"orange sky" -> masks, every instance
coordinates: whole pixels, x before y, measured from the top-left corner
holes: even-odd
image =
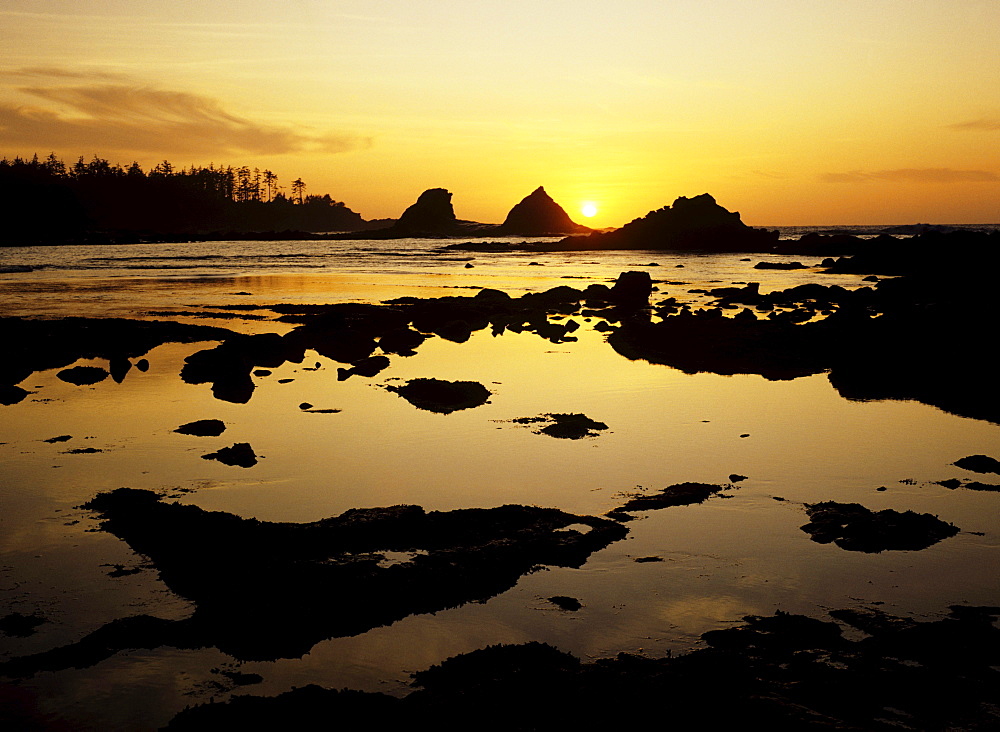
[[[224,3],[163,2],[159,0],[5,0],[0,18],[0,157],[55,152],[69,161],[95,155],[117,162],[250,165],[275,171],[284,185],[301,176],[312,193],[328,193],[368,218],[395,217],[427,187],[448,187],[459,218],[499,223],[511,206],[540,184],[580,222],[585,201],[597,204],[592,226],[618,226],[680,197],[709,192],[752,225],[1000,222],[1000,4],[994,0],[764,0],[569,2],[554,0],[379,2],[236,0]]]

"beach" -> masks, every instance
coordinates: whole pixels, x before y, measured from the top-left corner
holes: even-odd
[[[324,626],[282,647],[283,628],[263,624],[255,632],[275,639],[275,649],[254,648],[211,637],[218,620],[184,631],[184,641],[124,642],[107,653],[17,672],[7,694],[40,718],[81,728],[155,729],[186,707],[246,694],[273,696],[307,684],[405,696],[412,673],[490,645],[542,642],[586,661],[632,654],[657,659],[705,648],[702,634],[780,611],[818,617],[840,608],[868,609],[920,621],[940,620],[951,605],[1000,606],[994,572],[1000,557],[995,491],[968,487],[995,477],[954,464],[969,455],[998,456],[1000,426],[912,399],[846,398],[825,371],[784,375],[673,368],[609,343],[607,333],[625,329],[638,307],[618,298],[598,307],[582,295],[561,294],[523,316],[504,314],[506,327],[459,318],[419,327],[435,297],[474,300],[532,293],[614,286],[622,272],[646,272],[655,288],[645,301],[698,311],[715,306],[719,288],[741,289],[756,281],[765,295],[813,282],[854,292],[873,285],[864,274],[833,274],[807,256],[799,269],[756,269],[755,264],[791,258],[757,254],[688,255],[676,252],[458,253],[431,242],[244,242],[8,249],[0,260],[0,316],[40,322],[113,318],[224,328],[230,335],[192,332],[141,352],[79,358],[36,371],[15,383],[28,394],[0,408],[0,487],[5,508],[0,592],[8,612],[39,619],[29,633],[2,635],[3,661],[41,656],[127,619],[147,616],[186,630],[201,606],[221,607],[154,547],[146,554],[93,499],[123,488],[148,491],[162,504],[179,504],[261,522],[307,524],[350,512],[406,505],[441,514],[514,505],[557,510],[569,516],[601,518],[635,500],[688,482],[716,487],[700,501],[632,510],[617,534],[568,559],[529,561],[511,579],[458,598],[442,595],[360,620]],[[934,516],[957,531],[924,547],[848,548],[805,531],[811,506],[826,501]],[[406,399],[403,385],[428,379],[482,385],[489,395],[472,406],[429,408]],[[219,386],[234,357],[219,344],[242,337],[288,338],[313,328],[290,352],[240,345],[247,378],[235,391]],[[199,572],[240,573],[253,551],[237,544],[201,558]],[[326,347],[327,328],[337,335],[362,333],[385,345],[355,358]],[[388,348],[385,309],[405,313],[406,330],[423,336],[413,347]],[[365,562],[420,567],[422,548],[404,549],[368,548]],[[583,415],[602,426],[567,439],[543,431],[558,415]],[[210,456],[240,443],[251,446],[255,461],[246,467]],[[225,430],[215,436],[177,433],[182,424],[220,419]],[[71,384],[64,372],[83,366],[110,372],[93,383]],[[332,586],[310,602],[352,605],[359,596]],[[253,627],[254,604],[229,598],[225,608]],[[196,354],[215,349],[218,359],[193,376]],[[579,542],[598,529],[565,524]],[[556,596],[578,600],[578,610],[551,601]],[[744,307],[733,304],[720,316],[730,318]]]

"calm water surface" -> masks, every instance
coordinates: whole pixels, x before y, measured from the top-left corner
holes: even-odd
[[[193,608],[162,585],[153,569],[110,578],[114,566],[139,567],[144,561],[78,506],[98,492],[126,486],[164,491],[197,506],[273,521],[311,521],[355,508],[417,503],[429,510],[523,504],[554,507],[580,514],[601,514],[621,504],[623,496],[689,480],[726,484],[733,473],[748,479],[700,505],[647,512],[629,524],[630,536],[597,553],[580,569],[553,568],[524,576],[514,588],[488,601],[402,620],[358,636],[320,641],[304,658],[239,664],[218,650],[182,651],[168,648],[120,653],[90,668],[38,674],[17,687],[44,711],[91,729],[146,729],[165,724],[181,707],[238,693],[274,694],[305,683],[403,693],[409,673],[487,644],[541,640],[588,659],[629,651],[658,655],[695,648],[699,634],[750,614],[787,610],[819,615],[831,608],[875,604],[892,613],[934,617],[953,603],[999,604],[1000,526],[996,493],[949,490],[933,482],[952,477],[984,479],[950,464],[968,454],[1000,455],[1000,427],[913,402],[851,402],[840,397],[822,374],[790,381],[682,372],[616,355],[591,323],[577,316],[579,341],[554,344],[529,333],[476,334],[464,344],[433,338],[374,378],[337,381],[337,363],[308,352],[304,364],[287,363],[258,378],[252,400],[242,405],[215,400],[208,385],[185,384],[177,377],[185,356],[213,344],[166,344],[148,354],[151,369],[86,387],[72,386],[43,371],[21,383],[33,392],[23,403],[0,407],[0,499],[2,503],[0,602],[11,611],[43,614],[49,621],[27,638],[0,637],[4,659],[71,643],[114,619],[142,613],[180,620]],[[669,295],[697,304],[708,298],[688,290],[758,280],[765,291],[810,281],[861,287],[861,278],[751,269],[760,256],[685,257],[660,253],[493,255],[434,254],[431,244],[325,243],[231,243],[168,247],[65,248],[3,253],[2,265],[33,270],[0,274],[0,314],[58,317],[67,314],[170,317],[251,331],[285,331],[288,326],[268,320],[213,320],[175,313],[221,312],[218,305],[382,300],[403,295],[470,294],[482,286],[517,292],[610,281],[622,270],[646,269]],[[809,541],[803,504],[826,500],[933,513],[964,531],[923,551],[861,554]],[[481,381],[493,394],[488,405],[444,415],[417,410],[383,386],[416,377]],[[579,411],[610,426],[597,437],[573,441],[537,434],[513,418]],[[236,442],[249,442],[262,460],[249,470],[200,458]],[[175,434],[177,425],[204,417],[225,420],[228,430],[218,438]],[[260,673],[263,683],[237,690],[220,682],[218,670]],[[584,603],[578,613],[560,611],[545,598],[568,594]],[[305,413],[297,406],[305,401],[340,413]],[[67,454],[78,447],[98,448],[93,454]],[[56,435],[73,435],[68,442],[45,443]],[[635,563],[648,555],[664,561]]]

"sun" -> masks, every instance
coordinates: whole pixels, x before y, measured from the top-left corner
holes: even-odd
[[[584,216],[589,218],[594,216],[598,213],[598,208],[596,204],[592,202],[585,202],[581,207],[581,212]]]

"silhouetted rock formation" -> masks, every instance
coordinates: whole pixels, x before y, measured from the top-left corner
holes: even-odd
[[[539,187],[511,209],[505,220],[496,231],[497,234],[506,235],[541,236],[575,234],[590,232],[590,228],[574,223],[562,207],[551,198],[542,187]]]
[[[469,602],[484,601],[513,587],[522,576],[543,566],[581,567],[591,554],[626,536],[628,529],[609,519],[576,515],[550,508],[510,505],[494,508],[427,512],[413,505],[358,509],[310,523],[266,522],[167,501],[150,491],[123,488],[99,494],[84,507],[99,513],[103,529],[122,539],[154,565],[162,581],[172,590],[197,605],[191,617],[174,621],[143,615],[115,619],[73,644],[0,663],[0,675],[26,676],[43,670],[91,666],[123,649],[168,646],[179,648],[216,647],[242,661],[300,657],[323,639],[359,634],[416,613],[435,612]],[[388,561],[383,552],[408,552],[409,561]],[[573,527],[580,524],[590,527],[582,532]]]
[[[686,482],[669,486],[656,493],[650,494],[638,494],[631,496],[627,502],[621,506],[607,512],[605,516],[621,521],[629,521],[635,518],[629,514],[638,511],[656,510],[664,508],[702,503],[712,496],[727,489],[727,486],[692,482]],[[736,488],[731,484],[728,488]]]
[[[452,193],[441,187],[424,191],[418,198],[416,202],[406,209],[397,221],[391,228],[398,233],[412,236],[421,235],[450,234],[455,233],[458,227],[457,220],[451,201]]]
[[[249,443],[236,443],[229,447],[225,447],[215,452],[209,454],[203,455],[203,459],[214,460],[218,461],[226,465],[247,468],[253,467],[258,462],[256,454]]]
[[[551,413],[534,417],[524,417],[512,419],[512,423],[521,424],[549,423],[535,433],[543,434],[562,439],[571,439],[575,440],[598,435],[599,431],[609,429],[607,424],[593,420],[581,413]]]
[[[69,366],[81,358],[102,358],[112,361],[140,356],[159,345],[170,342],[192,342],[223,339],[237,335],[232,331],[220,328],[161,321],[144,321],[120,319],[65,318],[57,320],[33,320],[18,318],[0,318],[0,341],[4,349],[4,357],[0,362],[0,404],[14,404],[28,393],[15,385],[27,379],[33,372]],[[63,373],[71,378],[80,373],[108,377],[105,369],[78,367]]]
[[[449,414],[456,411],[478,407],[486,403],[491,395],[490,391],[480,383],[471,381],[448,381],[431,378],[417,378],[399,386],[386,386],[388,390],[394,392],[419,409],[444,414]]]
[[[958,533],[958,528],[930,514],[919,514],[913,511],[899,512],[889,509],[874,511],[855,503],[840,503],[829,501],[805,505],[810,521],[800,528],[819,543],[833,543],[846,550],[870,553],[877,553],[887,550],[921,550]]]
[[[223,421],[216,419],[204,419],[184,424],[174,430],[174,432],[185,435],[202,436],[219,436],[225,431],[226,427]]]
[[[495,232],[498,226],[457,219],[451,201],[452,193],[442,188],[427,189],[419,196],[417,201],[405,210],[401,216],[389,226],[360,232],[333,234],[322,238],[337,239],[370,239],[425,238],[446,238],[456,236],[480,236]]]
[[[401,699],[382,693],[324,689],[311,684],[270,698],[239,695],[227,702],[206,704],[181,711],[165,729],[187,730],[315,727],[316,720],[364,719],[365,726],[381,729],[425,728],[439,730],[598,730],[619,728],[629,719],[668,719],[670,729],[763,729],[779,731],[995,729],[1000,692],[994,667],[1000,662],[1000,631],[993,625],[1000,608],[954,605],[946,618],[920,622],[865,608],[834,610],[828,615],[862,632],[846,637],[838,623],[778,611],[772,616],[746,616],[742,624],[702,634],[707,647],[678,657],[654,658],[629,654],[586,662],[543,643],[491,646],[454,657],[413,675],[412,691]]]
[[[671,206],[655,210],[615,231],[567,238],[549,248],[557,250],[627,249],[647,249],[722,252],[751,251],[772,251],[778,240],[779,232],[749,227],[742,222],[738,212],[730,212],[717,204],[712,196],[706,193],[690,198],[678,197]]]

